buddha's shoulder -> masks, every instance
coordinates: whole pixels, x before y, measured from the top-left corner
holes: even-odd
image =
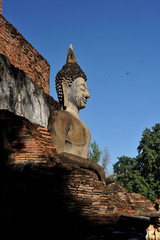
[[[66,111],[60,110],[56,111],[55,111],[51,113],[49,119],[52,120],[50,119],[55,120],[61,121],[59,120],[66,121],[72,121],[73,117],[74,118],[72,114]]]

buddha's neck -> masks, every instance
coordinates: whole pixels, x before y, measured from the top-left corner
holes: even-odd
[[[73,103],[69,102],[68,103],[66,110],[67,111],[71,113],[76,117],[79,118],[79,110],[78,109]]]

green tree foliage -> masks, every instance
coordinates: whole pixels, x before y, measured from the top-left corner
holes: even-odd
[[[147,183],[146,182],[144,177],[143,177],[138,169],[138,163],[136,158],[132,158],[125,156],[123,156],[118,158],[120,160],[113,166],[114,168],[114,174],[116,178],[117,183],[118,182],[129,192],[141,193],[143,195],[147,197],[148,187],[149,187],[148,185],[146,186]]]
[[[140,143],[137,149],[138,150],[138,154],[136,158],[132,158],[124,156],[118,158],[118,162],[114,166],[114,173],[118,182],[125,188],[130,192],[134,192],[139,193],[152,200],[153,201],[158,198],[160,198],[160,124],[156,124],[151,130],[147,128],[143,133]]]
[[[90,144],[89,153],[89,159],[93,162],[99,162],[101,157],[101,152],[99,148],[99,147],[98,143],[97,145],[94,139],[93,143]]]

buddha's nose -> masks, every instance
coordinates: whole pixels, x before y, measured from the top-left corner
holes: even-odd
[[[86,98],[90,98],[90,94],[87,88],[86,90]]]

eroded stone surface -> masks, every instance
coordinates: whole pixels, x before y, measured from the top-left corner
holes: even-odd
[[[0,55],[0,109],[7,109],[12,112],[18,115],[25,117],[31,121],[35,122],[47,128],[49,115],[50,113],[46,97],[42,89],[34,82],[22,71],[18,69],[11,65],[7,57],[1,54]]]

